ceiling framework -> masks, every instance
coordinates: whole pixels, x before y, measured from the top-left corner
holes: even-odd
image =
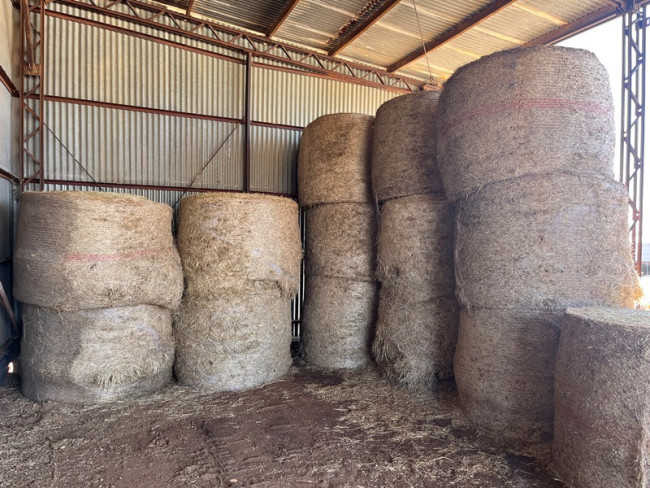
[[[279,17],[275,20],[268,30],[266,36],[270,38],[274,35],[294,9],[296,7],[300,0],[289,0],[286,5]]]

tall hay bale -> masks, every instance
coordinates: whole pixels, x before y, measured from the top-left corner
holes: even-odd
[[[61,310],[104,308],[144,304],[157,305],[173,309],[179,305],[183,287],[182,269],[171,231],[172,209],[167,205],[153,202],[139,196],[99,192],[30,192],[21,194],[14,260],[14,296],[25,303]]]
[[[244,289],[221,289],[222,297],[208,300],[189,298],[181,305],[175,325],[176,354],[175,373],[180,383],[211,391],[229,391],[249,389],[265,384],[286,374],[292,363],[290,351],[291,339],[291,309],[288,301],[273,284],[259,282]]]
[[[278,284],[285,296],[293,296],[298,288],[300,277],[300,263],[302,254],[297,203],[287,198],[258,194],[224,193],[194,195],[182,199],[178,221],[178,245],[185,273],[186,294],[194,299],[219,299],[223,288],[245,287],[250,281],[266,281]]]
[[[650,485],[650,312],[637,310],[594,308],[569,309],[564,317],[556,368],[555,420],[553,450],[553,466],[561,479],[578,488],[644,488]]]
[[[376,283],[327,277],[309,276],[307,280],[303,313],[302,348],[308,363],[319,367],[333,369],[350,369],[362,367],[370,362],[370,349],[376,310]]]
[[[313,121],[305,128],[300,142],[298,168],[298,189],[300,206],[309,206],[325,203],[363,203],[371,201],[370,180],[370,165],[372,134],[374,117],[362,114],[343,113],[322,116]]]
[[[380,292],[375,338],[373,344],[373,354],[380,369],[386,377],[411,389],[435,389],[439,383],[452,377],[452,367],[458,327],[458,307],[454,297],[443,297],[420,302],[411,302],[397,290],[383,287]]]
[[[305,258],[306,274],[310,276],[314,275],[344,278],[368,281],[374,280],[375,250],[377,231],[377,224],[374,204],[350,203],[319,205],[306,209],[305,216]]]
[[[447,82],[439,100],[437,141],[440,171],[447,195],[451,200],[493,182],[526,175],[550,173],[559,171],[611,176],[615,142],[613,101],[607,73],[594,54],[588,51],[552,46],[540,46],[496,53],[460,68]]]
[[[384,203],[381,209],[377,256],[377,277],[384,287],[388,286],[394,289],[408,290],[409,299],[414,302],[425,301],[438,297],[453,295],[455,287],[453,257],[453,205],[446,200],[427,195],[417,195],[392,200]]]
[[[628,244],[627,213],[627,193],[617,182],[596,178],[559,173],[550,175],[532,175],[493,184],[458,202],[455,244],[457,296],[461,304],[470,307],[562,309],[571,306],[600,305],[630,307],[641,292]]]
[[[553,425],[553,383],[556,352],[562,314],[529,310],[474,309],[461,311],[459,335],[454,362],[454,372],[462,409],[469,419],[481,430],[500,440],[550,441]]]
[[[394,198],[420,194],[433,194],[445,195],[438,168],[435,134],[436,126],[436,112],[440,93],[423,91],[393,98],[380,106],[376,115],[372,148],[372,160],[371,171],[373,191],[376,199],[381,202]]]
[[[38,401],[53,400],[63,402],[84,404],[113,401],[153,393],[171,382],[174,347],[172,335],[171,312],[161,307],[149,305],[63,312],[24,304],[23,309],[23,334],[21,348],[22,393],[29,398]]]

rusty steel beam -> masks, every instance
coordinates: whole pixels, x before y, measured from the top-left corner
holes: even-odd
[[[244,138],[245,142],[244,153],[244,191],[248,193],[251,188],[251,138],[250,134],[251,130],[251,107],[252,87],[251,72],[252,70],[250,53],[247,57],[245,81],[245,131]]]
[[[402,0],[386,0],[375,12],[340,39],[336,43],[328,52],[328,56],[334,56],[336,55],[370,28],[399,3]]]
[[[270,38],[274,35],[291,13],[298,4],[300,0],[289,0],[281,13],[278,17],[273,23],[268,30],[266,34],[267,37]]]
[[[1,168],[0,169],[0,178],[9,181],[13,184],[19,184],[20,182],[19,178],[15,177],[14,175],[7,171]]]
[[[482,22],[516,2],[518,0],[494,0],[490,4],[471,15],[458,24],[439,36],[419,47],[406,56],[392,64],[388,67],[387,72],[392,73],[417,60],[423,58],[426,54],[439,48]]]
[[[0,80],[6,88],[12,97],[20,97],[20,92],[2,66],[0,66]]]
[[[186,16],[190,16],[195,2],[195,0],[190,0],[185,14]]]

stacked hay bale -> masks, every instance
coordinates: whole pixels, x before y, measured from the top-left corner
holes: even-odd
[[[179,305],[183,286],[182,270],[171,232],[172,209],[138,196],[91,192],[41,192],[21,194],[14,262],[14,296],[23,303],[23,334],[21,350],[22,390],[27,397],[39,401],[51,400],[79,403],[109,401],[156,391],[171,380],[174,351],[171,324],[171,311]]]
[[[458,322],[458,310],[454,296],[453,241],[453,207],[445,197],[438,169],[434,134],[439,92],[421,92],[395,98],[383,104],[377,112],[372,155],[372,181],[375,197],[381,206],[378,243],[377,278],[381,284],[376,332],[373,348],[375,358],[385,376],[412,388],[434,388],[441,381],[451,377]]]
[[[554,434],[553,447],[553,466],[560,479],[577,488],[604,488],[608,487],[643,488],[650,483],[650,372],[650,311],[598,308],[568,309],[564,318],[557,360]]]
[[[373,271],[375,258],[376,222],[375,207],[371,202],[370,181],[370,153],[374,117],[360,114],[336,114],[320,117],[307,126],[302,136],[299,155],[298,182],[300,206],[305,207],[305,261],[306,287],[303,311],[302,349],[309,364],[327,368],[358,368],[370,361],[369,351],[376,306],[376,284]]]
[[[613,105],[606,71],[591,52],[557,47],[538,47],[497,53],[459,69],[447,83],[440,98],[438,139],[440,169],[445,189],[457,206],[455,242],[456,291],[462,310],[454,370],[463,409],[476,425],[495,436],[525,441],[547,440],[552,432],[554,362],[563,312],[567,307],[595,305],[630,307],[640,291],[627,243],[627,192],[611,178],[614,143]]]
[[[178,244],[186,280],[185,296],[175,322],[176,357],[175,372],[179,382],[204,390],[217,391],[243,390],[259,386],[283,376],[291,366],[291,313],[290,302],[298,288],[302,253],[298,223],[298,205],[290,199],[265,195],[234,193],[213,193],[185,197],[181,201],[178,223]]]

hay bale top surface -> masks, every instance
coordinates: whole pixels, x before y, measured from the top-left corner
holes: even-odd
[[[212,203],[225,203],[229,204],[238,203],[270,205],[274,204],[298,208],[298,204],[290,198],[262,193],[223,192],[212,192],[186,196],[181,199],[181,206],[186,205],[206,205]]]
[[[137,204],[166,205],[154,202],[142,196],[125,193],[92,191],[28,191],[21,194],[20,198],[28,200],[33,199],[46,200],[51,202],[64,201],[79,203],[96,201],[104,203],[115,203],[124,204],[128,203]]]
[[[642,310],[623,308],[597,307],[584,307],[580,308],[568,308],[565,315],[574,317],[588,322],[602,324],[602,325],[619,327],[631,330],[637,330],[642,333],[645,332],[650,334],[650,310]]]

